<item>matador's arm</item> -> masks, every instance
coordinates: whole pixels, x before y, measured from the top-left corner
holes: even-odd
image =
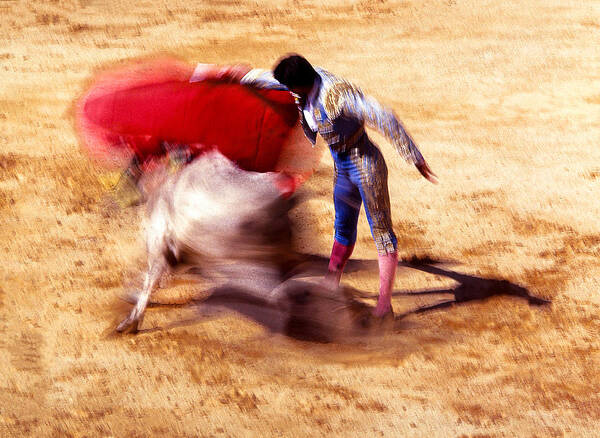
[[[325,109],[331,119],[335,118],[342,114],[349,117],[353,117],[365,123],[370,127],[379,131],[392,143],[399,154],[408,162],[414,164],[422,175],[432,183],[437,183],[437,176],[432,172],[412,138],[393,111],[384,107],[376,100],[369,96],[365,96],[359,88],[345,81],[341,81],[332,86],[325,98]]]
[[[274,89],[285,90],[289,89],[275,79],[271,70],[254,68],[249,71],[240,79],[240,83],[254,86],[258,88]]]
[[[384,107],[376,100],[369,96],[365,96],[359,88],[347,82],[340,82],[332,86],[325,99],[325,108],[332,119],[342,114],[362,121],[385,136],[394,146],[397,151],[406,161],[415,165],[424,161],[423,157],[412,138],[392,110]]]

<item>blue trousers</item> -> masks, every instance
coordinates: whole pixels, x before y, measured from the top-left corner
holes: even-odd
[[[390,203],[387,181],[388,172],[383,156],[377,147],[371,143],[365,134],[364,140],[356,147],[344,152],[337,152],[331,150],[335,168],[334,189],[333,193],[335,210],[335,239],[340,243],[346,245],[354,245],[357,235],[357,226],[361,205],[364,204],[366,215],[377,250],[378,254],[383,255],[396,252],[397,248],[397,240],[392,227]]]

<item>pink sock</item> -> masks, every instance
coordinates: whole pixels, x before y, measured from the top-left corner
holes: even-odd
[[[334,242],[330,258],[326,280],[330,286],[337,287],[339,284],[344,268],[354,249],[354,244],[348,246],[340,243],[335,239]]]
[[[378,258],[380,282],[380,289],[378,301],[374,313],[377,316],[383,316],[391,310],[391,300],[392,288],[394,283],[396,270],[398,261],[398,256],[397,251],[393,253],[389,253],[385,255],[379,255]]]

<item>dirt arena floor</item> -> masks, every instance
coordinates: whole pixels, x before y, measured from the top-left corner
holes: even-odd
[[[597,436],[600,425],[600,231],[600,44],[600,3],[593,1],[536,0],[518,1],[433,0],[309,1],[128,1],[116,0],[4,1],[0,1],[0,340],[0,436],[124,436],[404,436],[455,437],[514,436]],[[301,330],[274,329],[268,314],[239,305],[209,317],[183,298],[203,287],[183,280],[158,293],[159,298],[184,305],[149,308],[141,335],[115,335],[114,328],[130,307],[117,297],[137,282],[145,264],[141,208],[108,209],[102,169],[92,165],[80,149],[73,122],[73,105],[98,69],[125,60],[169,53],[189,62],[229,63],[241,61],[269,68],[283,53],[301,52],[313,63],[350,79],[395,110],[412,134],[441,182],[432,186],[399,158],[389,143],[373,132],[389,166],[394,226],[399,238],[401,263],[395,281],[395,326],[358,337],[337,336],[325,343],[304,339]],[[325,152],[316,174],[301,190],[306,199],[292,212],[299,229],[297,245],[302,252],[327,258],[333,237],[332,160]],[[375,251],[363,213],[354,259],[342,281],[353,289],[355,301],[372,306],[378,285]],[[537,306],[533,297],[551,300],[551,304]],[[455,298],[454,306],[434,306]]]

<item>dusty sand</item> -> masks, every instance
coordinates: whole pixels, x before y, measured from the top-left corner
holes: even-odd
[[[468,0],[328,2],[142,1],[0,1],[0,249],[3,259],[0,280],[0,436],[524,436],[596,436],[600,423],[600,294],[600,234],[598,230],[600,172],[600,5],[593,1],[534,0],[501,2]],[[237,312],[201,319],[189,308],[150,308],[143,326],[180,325],[135,336],[113,336],[113,328],[128,309],[117,297],[145,266],[139,209],[107,212],[99,170],[81,153],[74,128],[72,106],[97,69],[122,60],[169,53],[189,62],[244,62],[268,68],[284,52],[299,51],[316,64],[347,77],[397,111],[442,182],[434,187],[398,158],[390,144],[373,134],[388,161],[394,225],[400,240],[400,257],[446,261],[434,268],[399,267],[395,288],[399,292],[452,289],[474,300],[417,314],[414,310],[449,298],[450,294],[398,295],[394,300],[395,312],[407,315],[382,336],[318,343],[277,332]],[[325,153],[319,170],[302,191],[312,197],[293,211],[300,228],[298,246],[304,252],[326,256],[330,248],[333,216],[331,158]],[[350,269],[343,282],[372,296],[377,289],[377,269],[371,264],[368,269]],[[375,261],[376,256],[363,213],[355,258]],[[531,306],[523,297],[496,295],[518,287],[527,293],[552,300],[551,306]],[[166,300],[181,295],[188,282],[160,292]],[[372,306],[374,299],[356,297]]]

